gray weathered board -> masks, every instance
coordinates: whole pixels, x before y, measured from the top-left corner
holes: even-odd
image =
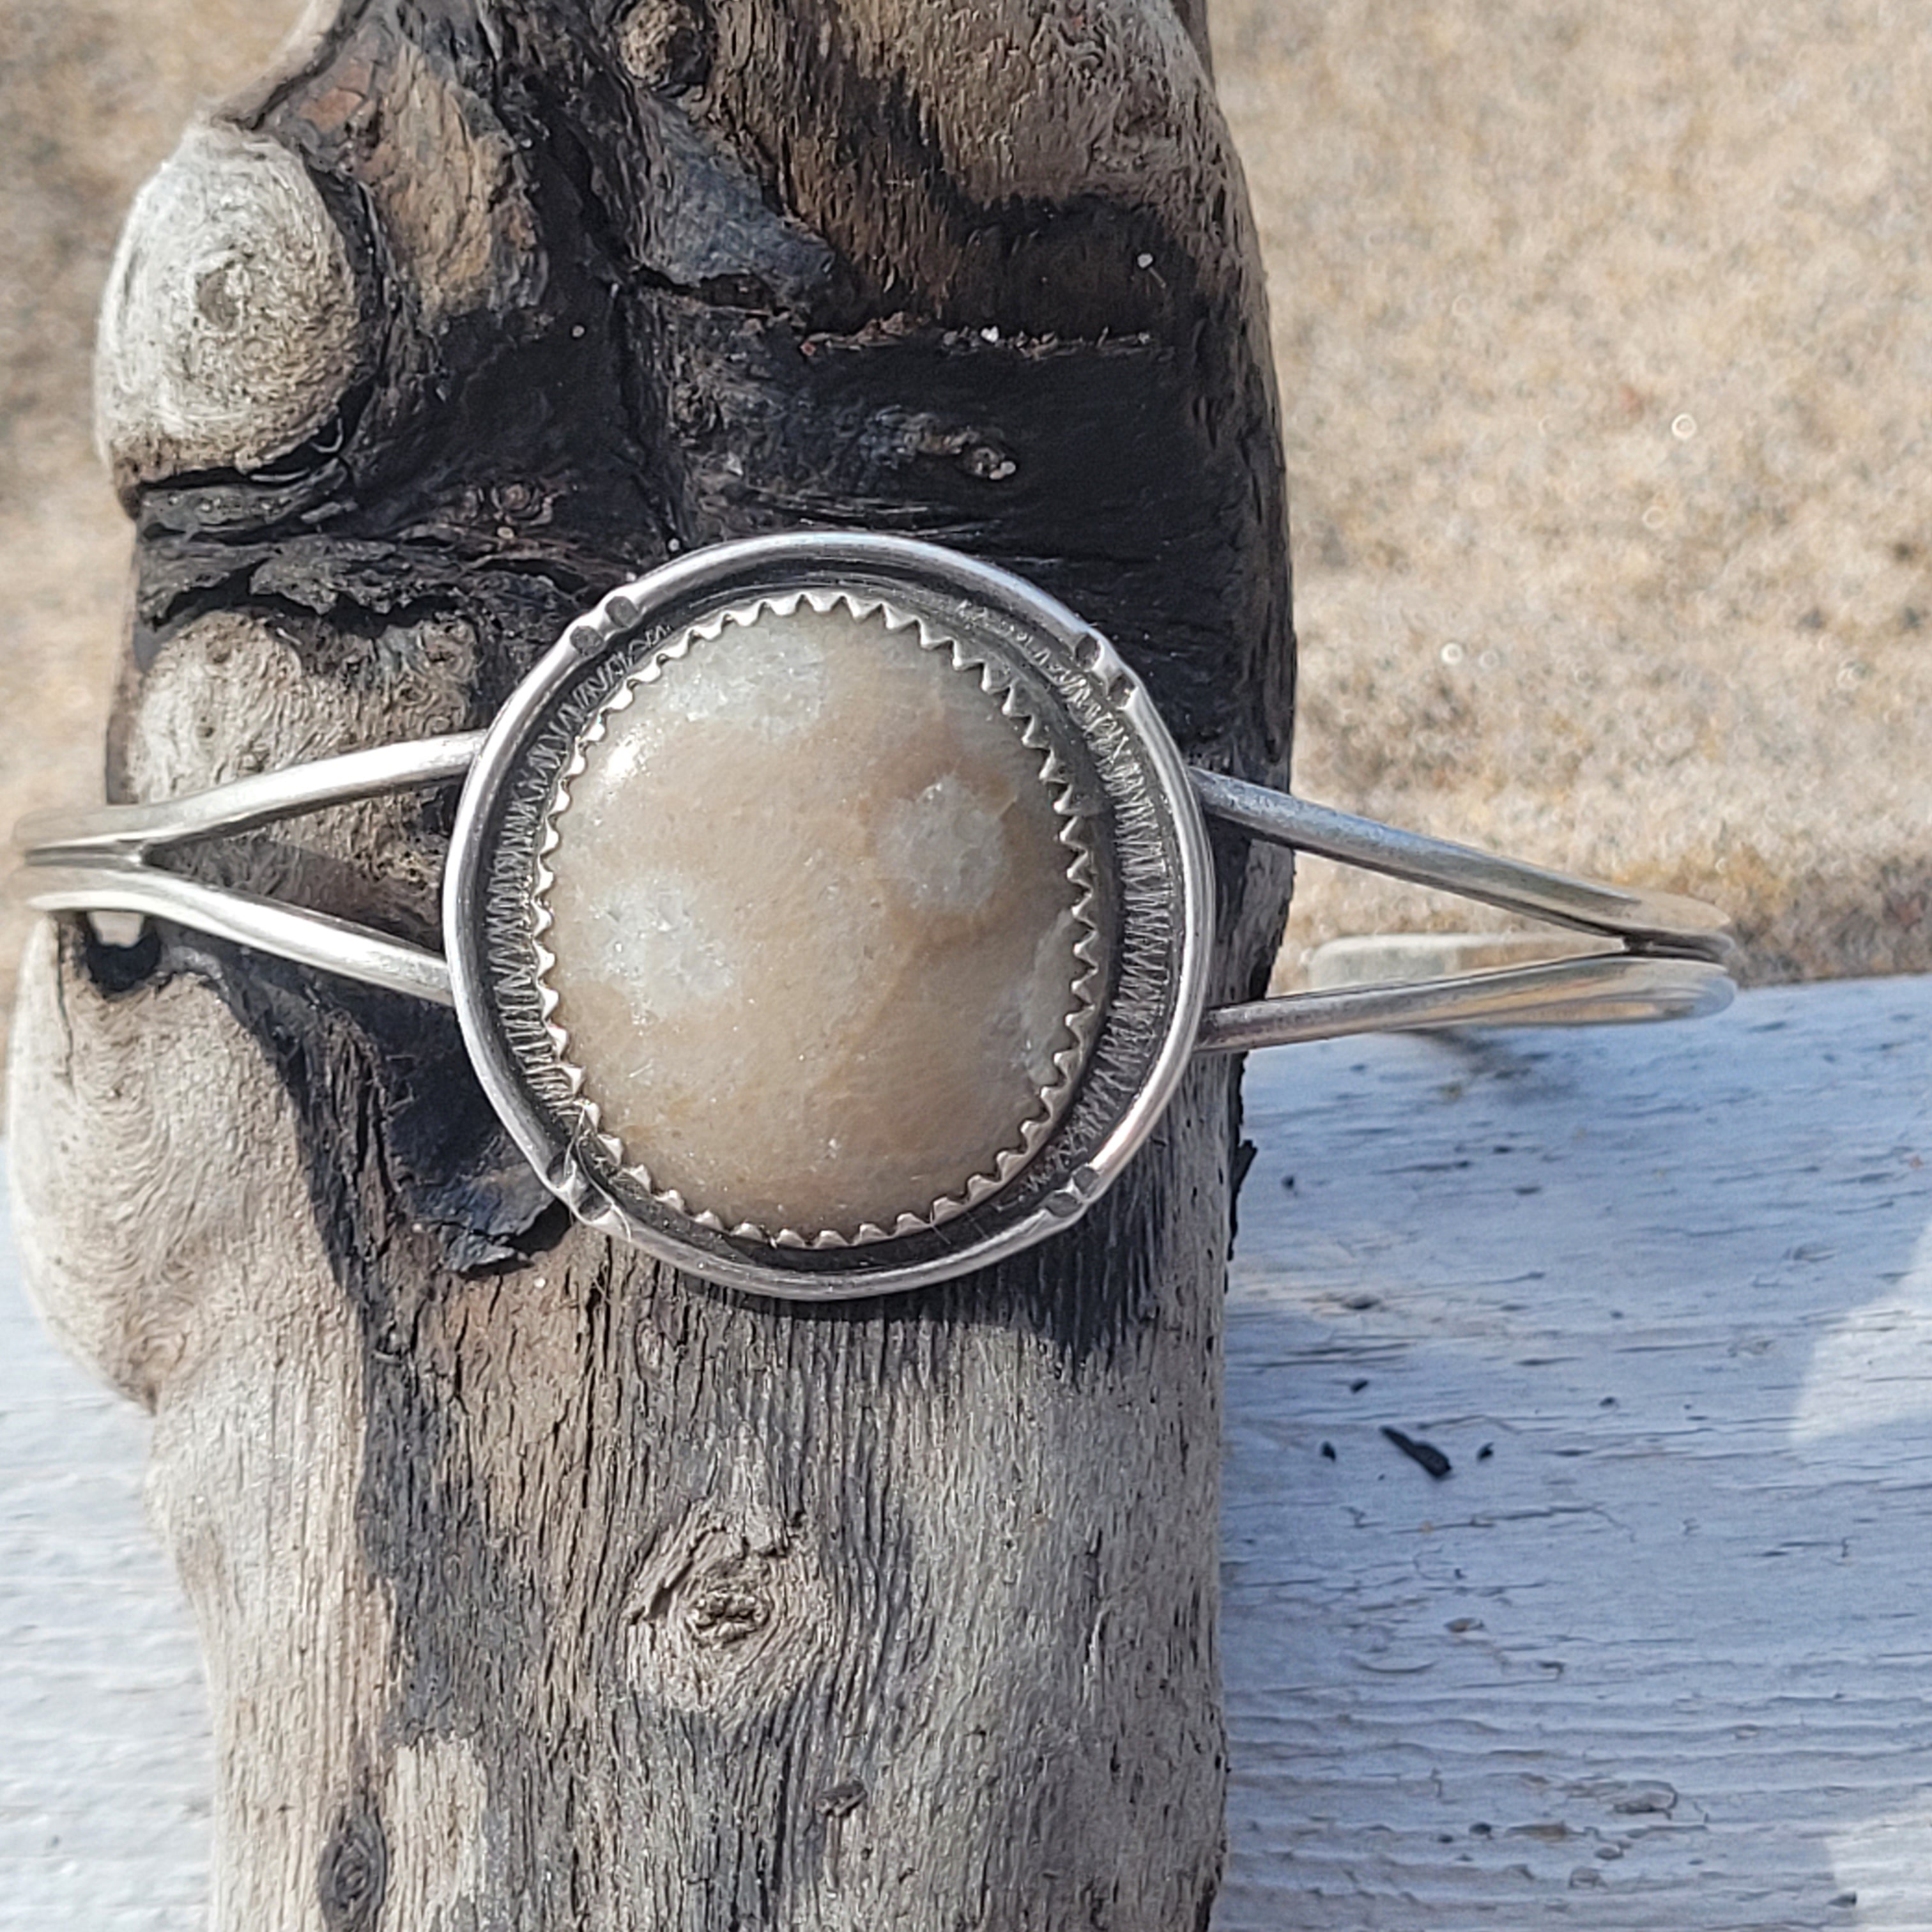
[[[1249,1076],[1256,1160],[1244,1198],[1229,1318],[1224,1648],[1235,1769],[1221,1932],[1562,1923],[1592,1928],[1932,1928],[1932,1618],[1922,1582],[1932,1538],[1932,980],[1761,992],[1716,1022],[1684,1030],[1348,1042],[1262,1057]],[[206,1869],[205,1740],[190,1634],[139,1516],[141,1425],[52,1354],[8,1282],[0,1295],[0,1928],[190,1928]],[[1438,1481],[1382,1436],[1384,1424],[1438,1447],[1454,1468]]]

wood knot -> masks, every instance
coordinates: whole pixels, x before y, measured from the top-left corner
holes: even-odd
[[[776,1521],[759,1513],[731,1518],[712,1508],[694,1514],[656,1546],[639,1571],[624,1610],[632,1678],[680,1708],[728,1713],[786,1694],[806,1673],[820,1642],[826,1616],[826,1589],[815,1565]]]
[[[387,1888],[388,1850],[380,1818],[372,1802],[364,1798],[344,1813],[332,1830],[319,1862],[317,1882],[321,1918],[328,1932],[374,1932],[380,1916]]]
[[[712,53],[712,37],[706,14],[691,0],[640,0],[618,22],[616,46],[620,62],[632,78],[652,92],[675,94],[701,85],[708,74]]]
[[[714,1582],[704,1587],[690,1604],[686,1614],[691,1633],[696,1641],[722,1646],[742,1641],[768,1625],[773,1606],[760,1579],[750,1578],[741,1581]]]
[[[191,128],[176,152],[136,196],[111,269],[99,328],[96,398],[98,440],[124,494],[144,481],[200,469],[254,470],[298,446],[326,423],[350,382],[361,353],[362,324],[355,280],[342,234],[298,158],[274,142],[224,125]]]

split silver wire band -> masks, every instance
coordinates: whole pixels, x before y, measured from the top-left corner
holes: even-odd
[[[1207,1011],[1196,1044],[1198,1052],[1244,1051],[1370,1031],[1588,1023],[1700,1017],[1723,1010],[1733,990],[1722,964],[1732,948],[1718,910],[1690,898],[1580,879],[1322,807],[1280,792],[1193,767],[1190,775],[1204,811],[1269,842],[1616,941],[1628,950],[1432,982],[1292,994]],[[18,882],[26,903],[43,910],[113,911],[168,920],[300,964],[448,1006],[454,1004],[447,962],[440,955],[342,920],[232,889],[215,889],[152,864],[155,853],[254,830],[326,807],[466,778],[486,735],[478,731],[358,751],[240,780],[160,803],[43,812],[20,820],[13,836],[26,869]]]
[[[453,1004],[448,964],[441,955],[329,915],[302,910],[240,890],[213,888],[152,864],[153,854],[196,842],[242,834],[327,807],[466,778],[486,735],[478,731],[394,744],[320,759],[156,804],[112,806],[30,814],[12,834],[27,869],[19,880],[27,904],[44,910],[110,911],[165,919],[324,971],[448,1006]]]
[[[681,556],[611,593],[574,624],[519,686],[488,729],[325,758],[166,802],[36,814],[16,829],[20,891],[34,907],[168,920],[327,973],[454,1007],[482,1085],[535,1169],[580,1219],[724,1284],[793,1298],[842,1298],[921,1286],[1017,1252],[1077,1220],[1111,1184],[1162,1114],[1190,1058],[1372,1031],[1676,1019],[1718,1012],[1732,996],[1724,917],[1700,902],[1582,880],[1352,816],[1183,763],[1143,686],[1105,638],[1024,580],[937,546],[869,533],[798,533],[719,545]],[[690,1199],[600,1118],[598,1069],[570,1064],[544,986],[548,891],[558,806],[605,725],[638,694],[692,688],[689,665],[747,649],[761,626],[837,622],[970,677],[974,703],[1019,736],[1090,858],[1076,865],[1096,910],[1094,1054],[1052,1126],[954,1198],[902,1201],[837,1222],[780,1225]],[[1204,820],[1211,816],[1265,840],[1597,936],[1607,950],[1576,958],[1414,983],[1292,994],[1235,1006],[1207,1006],[1214,889]],[[173,849],[255,830],[324,808],[423,787],[462,784],[445,878],[441,954],[338,918],[196,880],[158,862]],[[748,776],[754,814],[782,809],[785,800],[754,770]]]

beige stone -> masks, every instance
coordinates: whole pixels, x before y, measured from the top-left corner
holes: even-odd
[[[542,895],[554,1026],[606,1132],[654,1189],[734,1227],[852,1237],[976,1195],[1018,1166],[1055,1109],[1077,1054],[1074,1020],[1093,934],[1084,915],[1077,822],[1060,813],[1041,739],[943,644],[934,648],[910,620],[825,598],[763,604],[645,668],[606,710],[553,815],[552,881]]]

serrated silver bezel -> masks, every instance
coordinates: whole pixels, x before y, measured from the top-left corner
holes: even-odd
[[[479,1078],[508,1130],[542,1177],[580,1219],[722,1286],[794,1299],[842,1299],[900,1292],[952,1276],[1021,1250],[1076,1220],[1118,1175],[1163,1112],[1190,1055],[1205,1000],[1214,916],[1212,871],[1204,823],[1185,766],[1144,690],[1108,642],[1045,593],[1005,572],[910,539],[866,534],[790,535],[718,545],[674,561],[613,592],[578,621],[518,687],[489,730],[460,800],[446,885],[445,925],[455,1006]],[[653,1194],[601,1142],[548,1028],[531,905],[551,800],[584,728],[636,670],[692,628],[759,600],[815,593],[885,604],[986,664],[1043,721],[1066,772],[1071,814],[1088,829],[1094,928],[1106,934],[1105,985],[1093,990],[1091,1041],[1060,1104],[1023,1162],[944,1217],[913,1214],[844,1244],[727,1228]]]

